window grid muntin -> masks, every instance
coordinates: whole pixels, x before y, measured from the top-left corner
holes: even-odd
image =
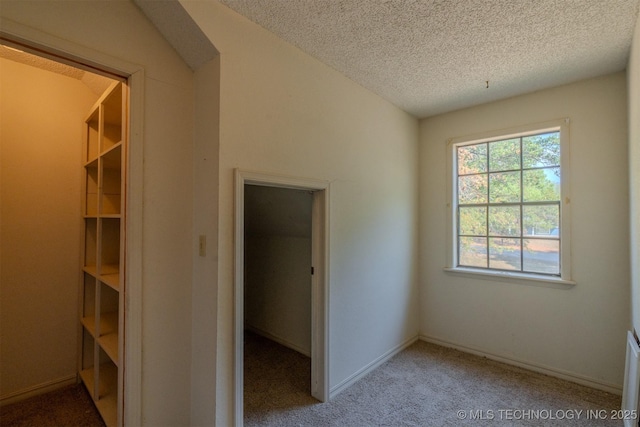
[[[457,238],[456,265],[460,267],[466,267],[479,268],[494,271],[516,272],[560,277],[562,272],[561,239],[561,232],[555,237],[524,236],[524,206],[558,206],[558,229],[562,227],[562,217],[561,206],[562,190],[560,189],[560,200],[554,201],[544,201],[524,202],[524,181],[523,172],[530,170],[559,169],[562,180],[561,156],[558,160],[558,164],[528,167],[524,167],[523,150],[523,138],[556,133],[560,138],[560,130],[522,134],[516,137],[502,138],[475,143],[461,144],[456,147],[455,165],[456,177],[456,234]],[[541,240],[558,242],[558,264],[557,273],[547,273],[524,270],[524,256],[525,250],[523,240],[531,240]],[[491,206],[518,206],[520,215],[520,236],[494,236],[489,233],[489,211]],[[519,241],[520,261],[520,269],[504,269],[489,267],[491,257],[490,238],[507,238]],[[490,202],[491,192],[491,183],[490,174],[520,171],[519,188],[519,202]],[[490,162],[490,143],[510,140],[518,138],[520,169],[496,170],[492,172]],[[486,175],[486,203],[459,203],[460,185],[460,176]],[[481,146],[486,144],[485,157],[486,170],[482,172],[476,172],[464,174],[459,174],[459,151],[460,147]],[[460,207],[485,207],[485,235],[469,235],[460,233]],[[460,263],[461,245],[461,237],[485,239],[486,267],[464,265]]]

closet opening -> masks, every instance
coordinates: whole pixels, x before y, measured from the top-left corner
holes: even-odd
[[[2,339],[0,401],[2,407],[74,384],[83,384],[107,426],[122,425],[124,414],[124,339],[125,247],[129,120],[129,92],[126,77],[89,61],[80,61],[4,34],[0,35],[1,148],[1,249],[0,279]]]
[[[277,401],[279,405],[293,405],[311,398],[311,286],[312,282],[311,235],[313,193],[309,191],[265,186],[245,185],[244,326],[244,397],[245,421],[274,409],[273,401]],[[285,395],[290,398],[286,401],[282,401]],[[266,393],[271,399],[264,399]]]
[[[271,398],[278,399],[274,390],[279,380],[284,393],[297,395],[301,401],[328,400],[328,219],[329,186],[327,182],[262,174],[236,170],[235,341],[235,425],[241,426],[246,419],[248,423],[262,411],[269,410],[270,402],[259,402]]]

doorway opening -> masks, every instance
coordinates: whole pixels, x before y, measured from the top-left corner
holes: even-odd
[[[46,263],[22,272],[19,279],[23,284],[33,281],[24,275],[39,275],[48,279],[32,290],[20,287],[22,301],[46,302],[47,309],[30,310],[40,318],[37,333],[25,333],[24,328],[12,334],[22,340],[36,337],[37,345],[45,345],[45,351],[33,351],[19,363],[46,365],[51,373],[39,368],[40,377],[24,376],[29,383],[15,382],[10,391],[3,390],[2,403],[9,403],[79,382],[78,371],[100,372],[99,384],[109,379],[112,402],[102,390],[99,399],[109,407],[99,413],[121,426],[127,420],[135,424],[139,417],[139,405],[124,405],[140,399],[138,344],[133,342],[133,352],[124,351],[124,335],[139,336],[141,312],[136,287],[126,288],[133,290],[127,312],[121,306],[125,280],[128,284],[140,265],[135,258],[125,255],[127,265],[135,268],[128,270],[107,271],[107,266],[124,266],[125,261],[120,257],[125,245],[129,255],[141,247],[141,234],[135,230],[140,224],[141,205],[136,201],[143,187],[134,185],[136,195],[127,193],[131,181],[140,182],[141,146],[141,90],[142,69],[69,42],[55,39],[13,23],[0,32],[0,56],[6,62],[2,77],[16,95],[3,99],[13,112],[3,128],[15,143],[2,149],[27,149],[31,160],[18,168],[8,151],[2,160],[14,162],[10,170],[26,171],[5,181],[35,200],[36,208],[19,215],[39,227],[38,232],[20,230],[16,227],[7,227],[26,236],[38,235],[38,244],[29,248],[29,239],[20,239],[24,247]],[[25,210],[24,199],[11,198],[12,209]],[[126,194],[131,195],[130,215],[122,215]],[[130,180],[116,174],[117,168],[134,171]],[[39,180],[37,197],[27,179]],[[71,277],[62,281],[54,277],[51,270]],[[54,322],[41,317],[49,312],[57,314]],[[45,173],[52,173],[56,183],[52,187]],[[71,239],[64,249],[51,247]],[[126,240],[120,237],[125,231],[134,230]],[[98,103],[101,112],[88,115]],[[121,368],[126,362],[130,368],[126,376]],[[34,166],[35,157],[42,158],[39,168]],[[87,387],[92,397],[96,396],[95,387]],[[86,378],[95,380],[97,374],[81,377],[84,383]],[[8,83],[8,79],[16,79],[20,86]],[[99,270],[94,269],[94,260],[103,267]],[[36,247],[38,252],[47,251],[44,256],[33,253]],[[103,328],[105,318],[112,329]],[[101,191],[92,192],[100,181]],[[67,350],[54,352],[58,345]],[[12,263],[11,259],[3,257],[3,262]],[[45,328],[54,329],[51,333],[43,332]],[[91,238],[99,233],[101,240]],[[48,358],[44,364],[38,357]],[[44,235],[54,233],[55,239]],[[29,367],[21,371],[36,371]]]
[[[314,398],[323,402],[328,400],[328,222],[329,183],[324,181],[294,178],[236,170],[235,227],[235,326],[234,338],[235,380],[235,424],[241,426],[244,419],[244,339],[246,326],[301,353],[308,351],[311,359],[310,392]],[[265,244],[280,254],[280,261],[268,256],[253,264],[249,262],[245,263],[246,255],[265,248]],[[260,281],[260,271],[265,265],[270,267],[271,277],[265,280],[272,285],[267,287],[255,283]],[[283,275],[294,281],[296,290],[284,288],[292,283],[275,285],[272,279],[280,279]],[[295,262],[298,266],[294,269],[279,269],[277,265],[283,259]],[[254,211],[260,206],[272,205],[271,215]],[[311,289],[298,289],[306,284]],[[310,260],[310,265],[304,265],[306,259]],[[270,226],[272,231],[264,233]],[[306,278],[303,269],[307,269]],[[304,301],[308,301],[307,309]]]
[[[246,184],[245,188],[244,325],[245,329],[244,346],[244,424],[252,425],[252,420],[260,420],[266,413],[284,405],[296,406],[315,400],[310,394],[311,342],[311,228],[313,193],[309,191]],[[271,398],[263,399],[267,392]]]

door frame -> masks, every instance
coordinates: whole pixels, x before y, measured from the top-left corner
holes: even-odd
[[[242,427],[243,423],[244,339],[244,216],[245,208],[244,204],[245,184],[310,191],[313,195],[312,216],[312,264],[314,271],[312,278],[311,317],[311,395],[322,402],[328,401],[329,397],[329,216],[329,181],[285,176],[235,169],[235,211],[234,294],[234,425]]]
[[[126,173],[125,266],[125,274],[126,292],[124,318],[124,371],[121,385],[119,380],[118,389],[124,394],[118,403],[118,425],[142,425],[142,254],[143,198],[144,187],[143,172],[143,153],[144,89],[145,71],[142,66],[98,51],[0,17],[0,37],[5,42],[33,54],[64,63],[112,78],[120,78],[128,87],[128,140],[126,158]]]

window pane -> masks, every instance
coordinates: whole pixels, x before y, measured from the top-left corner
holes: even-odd
[[[525,202],[546,201],[560,201],[560,167],[554,167],[552,168],[547,168],[527,170],[523,171],[523,199]]]
[[[521,256],[520,239],[504,238],[489,238],[489,250],[490,254],[489,263],[489,268],[521,271]]]
[[[458,178],[458,202],[461,204],[487,203],[487,177],[486,173],[481,175],[474,175],[462,176]]]
[[[487,268],[487,238],[471,237],[459,237],[459,266],[480,267]]]
[[[526,236],[552,236],[555,238],[559,238],[560,216],[560,206],[555,204],[553,205],[529,206],[523,206],[523,231]]]
[[[485,236],[487,233],[487,219],[486,214],[487,210],[486,207],[459,207],[459,233],[462,235],[466,235]]]
[[[520,202],[520,172],[505,172],[501,173],[494,173],[490,174],[490,195],[489,199],[491,203]]]
[[[524,248],[523,259],[523,270],[529,272],[552,274],[560,274],[560,259],[559,240],[535,239],[524,239],[523,244]]]
[[[461,175],[486,172],[487,168],[487,144],[478,144],[476,145],[462,146],[457,148],[457,154],[458,174]]]
[[[489,144],[489,168],[491,172],[510,170],[520,169],[520,143],[519,138],[493,142]]]
[[[553,132],[526,137],[523,137],[523,167],[526,168],[550,166],[560,166],[560,136],[559,132]]]
[[[489,235],[494,236],[520,236],[520,206],[507,206],[503,207],[489,207]]]

